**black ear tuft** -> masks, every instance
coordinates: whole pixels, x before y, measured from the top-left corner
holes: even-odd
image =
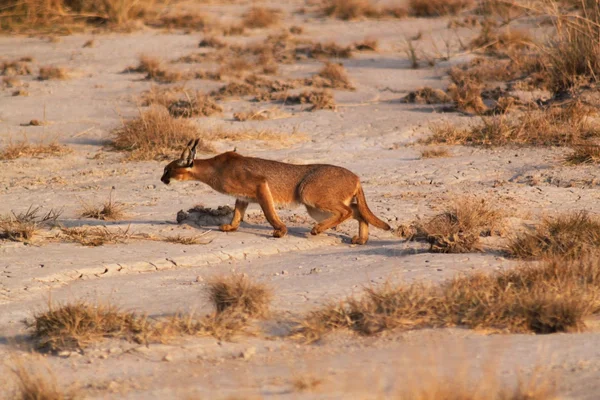
[[[187,147],[193,146],[192,145],[194,141],[193,139],[189,141],[187,145]]]

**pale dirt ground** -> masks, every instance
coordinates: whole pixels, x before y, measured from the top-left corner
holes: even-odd
[[[405,104],[399,101],[408,91],[424,86],[445,88],[447,66],[468,59],[460,55],[431,67],[412,70],[403,49],[404,38],[423,32],[418,48],[431,52],[456,33],[447,29],[447,18],[345,22],[292,15],[286,21],[305,27],[305,37],[323,41],[333,39],[344,45],[370,36],[380,40],[381,52],[360,54],[343,62],[357,88],[355,92],[335,91],[338,111],[305,112],[295,105],[282,107],[291,117],[261,122],[233,122],[234,111],[271,105],[225,100],[223,116],[198,119],[198,124],[239,129],[254,127],[306,134],[310,140],[288,146],[254,141],[216,142],[219,151],[235,148],[242,154],[300,163],[326,162],[347,167],[361,177],[371,210],[395,226],[440,211],[451,197],[468,194],[485,197],[506,210],[515,226],[561,211],[578,210],[600,211],[595,168],[562,166],[560,149],[489,149],[450,147],[450,158],[420,159],[418,139],[426,137],[430,121],[469,122],[469,117],[441,113],[439,107]],[[63,301],[82,299],[112,303],[157,317],[183,311],[210,312],[201,290],[207,277],[239,271],[271,286],[275,294],[274,308],[285,320],[330,299],[339,299],[388,280],[437,282],[469,271],[492,271],[516,265],[501,253],[502,240],[489,241],[490,249],[482,254],[449,255],[428,253],[426,245],[404,242],[392,234],[372,229],[369,244],[357,247],[348,243],[357,228],[355,221],[346,223],[339,229],[314,238],[308,235],[311,225],[303,209],[279,211],[284,220],[301,216],[284,239],[274,239],[257,206],[251,206],[248,221],[236,233],[209,232],[210,244],[190,246],[143,240],[94,248],[45,241],[32,245],[0,241],[0,357],[6,361],[0,369],[0,397],[8,398],[15,379],[9,371],[13,357],[28,359],[32,357],[12,344],[28,333],[21,321],[47,306],[48,299]],[[518,375],[529,376],[540,366],[565,398],[596,399],[600,384],[600,335],[594,332],[548,335],[491,335],[458,329],[399,332],[369,339],[338,333],[315,345],[301,345],[284,338],[241,337],[234,342],[189,338],[163,345],[140,346],[120,341],[105,341],[84,352],[66,357],[48,356],[44,358],[64,387],[76,382],[87,398],[165,399],[180,398],[390,398],[398,391],[423,381],[423,377],[448,376],[476,381],[483,375],[509,386],[516,383]],[[159,181],[164,162],[122,162],[122,156],[102,147],[121,119],[137,115],[136,97],[152,85],[139,74],[121,74],[143,52],[170,60],[196,51],[202,33],[161,32],[149,29],[129,34],[108,33],[95,36],[96,47],[81,48],[92,34],[75,34],[55,43],[36,37],[0,37],[0,55],[6,59],[33,55],[35,66],[53,64],[72,68],[78,76],[68,81],[35,81],[35,75],[23,78],[29,85],[30,97],[12,97],[10,88],[0,92],[0,133],[2,140],[20,140],[25,134],[31,141],[57,139],[75,151],[64,157],[0,162],[0,213],[24,211],[30,204],[65,208],[60,222],[67,226],[100,225],[105,223],[77,218],[82,202],[104,202],[113,187],[115,199],[128,205],[127,219],[112,224],[140,233],[163,235],[199,233],[197,228],[175,224],[175,213],[200,203],[206,206],[233,205],[233,200],[199,183],[187,182],[165,186]],[[310,60],[282,66],[280,75],[290,77],[310,76],[322,63]],[[314,392],[296,393],[290,384],[296,376],[316,375],[324,381]],[[239,15],[246,6],[209,6],[215,14]],[[210,91],[221,84],[207,81],[189,81],[186,86]],[[259,40],[272,31],[254,30],[250,35],[232,40]],[[44,117],[50,123],[39,128],[20,125]],[[265,330],[276,335],[285,329],[268,323]],[[456,32],[464,39],[474,32],[462,28]],[[283,9],[289,13],[302,4],[289,3]],[[181,64],[181,68],[193,69],[195,64]],[[456,41],[449,40],[457,54]]]

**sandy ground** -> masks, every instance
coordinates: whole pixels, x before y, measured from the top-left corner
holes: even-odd
[[[338,111],[305,112],[298,106],[283,106],[289,118],[257,122],[233,122],[232,113],[257,106],[242,100],[224,100],[222,116],[198,119],[198,124],[236,129],[255,127],[305,134],[309,139],[292,145],[252,141],[216,141],[219,152],[236,147],[241,154],[299,163],[330,163],[347,167],[361,177],[371,210],[395,226],[440,211],[455,195],[477,195],[497,204],[521,224],[555,212],[582,209],[599,212],[596,172],[592,167],[565,167],[560,161],[563,150],[510,148],[486,149],[452,146],[450,158],[421,159],[419,140],[427,135],[430,121],[470,122],[469,117],[442,113],[439,107],[400,103],[400,99],[411,90],[424,86],[446,88],[446,68],[467,58],[459,55],[435,66],[413,70],[402,48],[405,38],[423,32],[419,49],[431,51],[451,35],[445,18],[346,22],[329,19],[307,19],[294,13],[287,21],[305,27],[306,37],[321,41],[334,38],[343,45],[372,36],[380,41],[379,53],[363,53],[343,62],[358,90],[351,92],[335,91]],[[385,281],[436,282],[470,271],[492,271],[516,265],[498,250],[503,240],[492,240],[484,254],[428,254],[426,245],[405,242],[392,234],[373,229],[367,246],[351,246],[348,238],[358,229],[354,221],[318,237],[309,236],[311,225],[303,209],[278,211],[291,228],[289,236],[276,240],[257,206],[250,206],[249,217],[237,233],[222,233],[215,229],[205,235],[210,244],[189,246],[144,240],[93,248],[48,240],[29,245],[0,241],[0,357],[7,361],[0,368],[0,397],[9,398],[15,379],[9,369],[14,358],[35,359],[13,344],[28,333],[22,321],[52,301],[87,300],[107,302],[154,316],[190,311],[211,311],[201,292],[207,277],[240,271],[274,288],[276,313],[292,317],[330,299],[339,299]],[[276,337],[239,338],[234,342],[187,338],[170,344],[145,346],[119,341],[105,341],[80,354],[43,357],[63,386],[76,384],[87,398],[163,399],[170,398],[389,398],[405,387],[419,383],[423,376],[452,376],[475,383],[487,374],[508,386],[542,368],[565,398],[595,399],[600,388],[600,335],[594,332],[548,335],[493,335],[458,329],[413,331],[366,339],[343,333],[332,335],[316,345],[303,345],[277,336],[278,326],[266,326]],[[77,75],[68,81],[38,81],[27,75],[29,97],[12,97],[10,88],[0,91],[0,139],[20,140],[25,134],[30,141],[57,139],[74,150],[64,157],[0,161],[0,214],[24,211],[30,204],[64,209],[60,222],[66,226],[102,225],[107,223],[77,217],[82,204],[106,201],[112,189],[115,199],[128,205],[126,219],[107,224],[155,235],[194,235],[199,229],[175,223],[176,212],[201,204],[212,208],[234,202],[200,183],[188,182],[164,186],[159,180],[165,162],[122,162],[123,156],[104,147],[112,129],[138,112],[136,98],[152,85],[139,74],[120,73],[144,52],[170,60],[196,51],[202,33],[162,32],[148,29],[128,34],[111,33],[94,36],[96,47],[81,48],[92,34],[70,35],[55,43],[36,37],[0,37],[0,55],[7,60],[32,55],[36,67],[50,64],[70,67]],[[282,66],[280,76],[305,77],[320,69],[319,61],[308,60]],[[294,391],[292,380],[310,374],[324,381],[313,392]],[[212,12],[240,14],[244,7],[210,5]],[[221,83],[193,80],[186,86],[210,91]],[[258,40],[274,30],[258,30],[241,40]],[[46,126],[21,126],[33,119],[47,119]],[[292,12],[299,4],[286,5],[285,12]],[[465,38],[474,32],[458,30]]]

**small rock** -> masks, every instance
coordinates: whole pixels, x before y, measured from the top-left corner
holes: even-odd
[[[250,359],[250,358],[256,354],[256,348],[254,347],[250,347],[245,350],[241,352],[240,357],[246,360]]]
[[[287,270],[283,270],[281,273],[281,275],[285,275],[289,272]]]
[[[110,350],[109,348],[109,353],[112,354],[114,354],[120,351],[120,349],[118,348],[111,348]]]
[[[168,362],[173,361],[173,359],[172,355],[168,354],[167,354],[163,357],[163,361],[167,361]]]
[[[198,282],[203,282],[204,280],[202,277],[198,275],[199,276],[197,276],[195,281]]]
[[[59,357],[66,358],[70,357],[72,352],[70,351],[61,351],[57,354]]]
[[[119,384],[115,381],[113,381],[108,384],[107,389],[110,391],[114,391],[118,390]]]
[[[99,358],[102,359],[107,359],[108,357],[108,355],[106,354],[103,354],[99,355]]]

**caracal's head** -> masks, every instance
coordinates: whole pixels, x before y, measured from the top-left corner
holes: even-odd
[[[169,184],[172,179],[177,181],[190,179],[190,170],[193,166],[194,160],[196,153],[196,148],[199,142],[199,138],[195,140],[191,140],[183,151],[179,159],[172,161],[165,168],[161,180],[164,184]]]

